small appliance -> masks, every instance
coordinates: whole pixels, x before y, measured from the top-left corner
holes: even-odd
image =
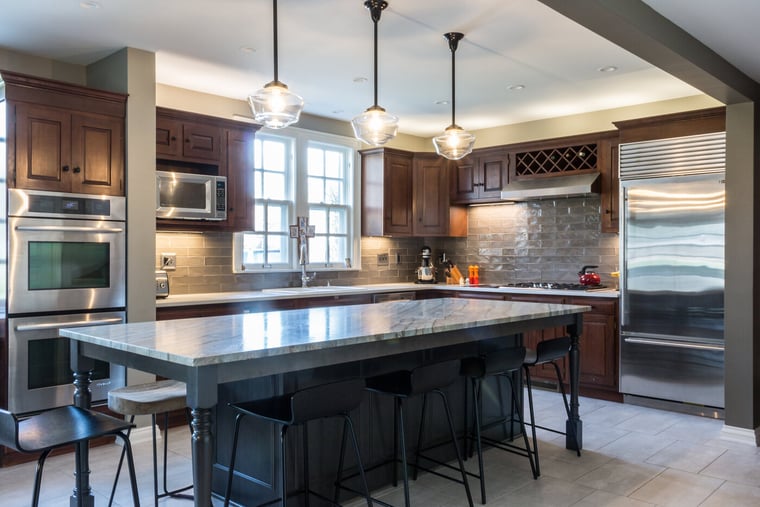
[[[422,260],[420,265],[417,269],[417,283],[436,283],[435,274],[435,267],[431,264],[432,249],[428,246],[423,246],[421,253]]]
[[[227,219],[227,179],[223,176],[208,175],[191,173],[156,171],[156,218],[192,220],[209,220],[218,221]]]
[[[600,275],[595,272],[590,270],[599,267],[595,265],[589,265],[587,266],[583,266],[581,270],[578,272],[579,278],[579,284],[589,286],[599,285],[601,281]]]

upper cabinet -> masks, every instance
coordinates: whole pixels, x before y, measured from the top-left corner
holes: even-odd
[[[76,193],[115,195],[124,195],[125,142],[124,138],[126,103],[126,95],[109,92],[7,72],[2,72],[5,83],[8,117],[8,179],[10,187]]]
[[[501,190],[508,181],[509,159],[507,150],[498,147],[494,148],[475,149],[471,154],[460,160],[450,162],[451,174],[451,202],[465,204],[495,202],[499,202]]]
[[[253,155],[255,133],[259,126],[208,116],[157,107],[156,128],[156,166],[158,170],[225,176],[227,180],[227,219],[222,221],[209,221],[157,219],[157,230],[174,230],[243,231],[252,230],[254,225]]]
[[[449,174],[446,160],[436,155],[428,153],[414,153],[388,148],[377,148],[362,151],[362,236],[465,236],[467,232],[467,222],[466,209],[449,205]]]

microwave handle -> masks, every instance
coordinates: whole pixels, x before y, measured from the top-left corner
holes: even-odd
[[[123,317],[111,317],[113,318],[108,318],[93,320],[85,320],[66,322],[58,322],[33,324],[19,325],[15,327],[15,330],[19,332],[55,329],[63,327],[67,328],[70,327],[98,326],[99,325],[114,324],[123,322]]]
[[[101,228],[93,227],[78,227],[56,226],[16,226],[14,230],[23,231],[56,232],[81,232],[112,233],[119,233],[124,232],[124,228],[118,227]]]

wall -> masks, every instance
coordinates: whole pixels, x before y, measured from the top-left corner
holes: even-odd
[[[577,273],[582,265],[597,265],[604,284],[615,285],[608,273],[618,270],[618,235],[600,233],[600,200],[597,196],[499,205],[470,207],[468,238],[362,238],[362,270],[331,273],[319,273],[313,285],[348,285],[414,281],[416,269],[421,261],[419,253],[423,245],[431,246],[434,260],[444,253],[462,269],[471,264],[480,265],[482,284],[500,284],[523,281],[577,282]],[[157,237],[156,265],[161,252],[177,253],[177,270],[169,273],[172,294],[235,291],[300,285],[300,273],[231,274],[232,240],[230,233],[203,234],[159,233]],[[389,266],[378,266],[376,256],[381,253],[389,253]]]

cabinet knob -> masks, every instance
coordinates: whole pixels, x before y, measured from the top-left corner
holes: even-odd
[[[68,172],[69,171],[69,167],[68,165],[64,165],[62,168],[63,173],[64,172]]]
[[[73,168],[73,173],[80,173],[81,171],[80,166],[79,168],[78,166]]]
[[[605,209],[605,214],[611,214],[611,210],[609,209]]]
[[[170,140],[172,141],[176,141],[176,136],[171,136]]]

